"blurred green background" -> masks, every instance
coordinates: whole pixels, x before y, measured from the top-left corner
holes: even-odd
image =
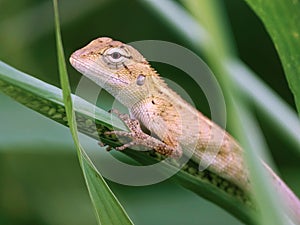
[[[78,163],[74,146],[68,129],[22,106],[0,93],[0,225],[35,224],[45,225],[82,224],[96,224],[96,220]],[[106,36],[126,42],[153,39],[173,42],[189,48],[190,44],[183,39],[141,1],[127,0],[65,0],[60,2],[63,41],[67,58],[75,50],[97,37]],[[53,26],[53,17],[52,2],[44,0],[20,0],[16,1],[0,0],[0,60],[5,62],[25,72],[57,86],[59,82]],[[240,224],[240,222],[223,210],[201,198],[169,181],[146,187],[130,187],[109,182],[112,189],[135,224]],[[275,49],[260,21],[242,0],[224,0],[224,6],[228,16],[240,57],[271,87],[287,102],[294,108],[293,99],[288,87]],[[298,177],[299,165],[293,151],[287,151],[291,146],[276,134],[270,124],[265,122],[265,116],[257,113],[261,126],[281,175],[299,196],[300,181]],[[191,84],[183,79],[180,71],[161,64],[153,64],[162,75],[179,83],[186,88],[200,110],[209,115],[208,107],[203,97],[199,98],[199,90],[192,88]],[[74,89],[81,75],[69,66],[69,75]]]

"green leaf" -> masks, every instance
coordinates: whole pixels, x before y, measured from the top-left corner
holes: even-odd
[[[257,208],[260,213],[254,219],[260,224],[284,224],[286,219],[284,213],[284,207],[280,205],[279,201],[269,175],[261,162],[259,153],[263,153],[268,156],[266,145],[264,142],[264,138],[253,116],[249,106],[249,102],[244,99],[236,88],[234,83],[230,77],[228,67],[223,63],[230,61],[231,57],[235,57],[233,45],[230,41],[230,29],[227,25],[225,16],[219,16],[224,14],[221,2],[216,0],[204,1],[189,1],[185,0],[184,4],[197,19],[200,24],[205,26],[210,36],[211,45],[207,47],[210,49],[203,53],[210,61],[212,68],[215,72],[217,77],[223,88],[224,94],[227,100],[227,108],[230,114],[230,122],[233,126],[235,133],[244,149],[244,158],[250,173],[250,180],[252,185],[253,195],[253,199]],[[215,48],[212,46],[218,46]]]
[[[284,224],[287,219],[285,213],[285,208],[281,203],[276,192],[273,184],[269,174],[268,174],[261,161],[258,153],[265,152],[266,150],[266,145],[263,139],[264,139],[257,122],[255,118],[254,118],[246,104],[244,104],[239,100],[235,98],[235,107],[237,118],[239,122],[239,126],[235,128],[238,134],[241,143],[245,151],[244,157],[249,169],[250,173],[250,178],[253,186],[254,196],[254,200],[260,213],[255,218],[258,224],[268,224],[279,225]]]
[[[60,30],[58,10],[57,0],[53,0],[55,16],[56,39],[57,47],[59,69],[61,84],[63,92],[63,98],[65,105],[66,113],[69,125],[72,135],[74,141],[77,149],[78,156],[88,190],[96,212],[99,224],[133,224],[129,218],[125,211],[112,192],[109,188],[104,179],[98,172],[82,147],[79,142],[77,127],[77,124],[75,118],[75,114],[73,110],[71,94],[65,61],[62,43],[61,39]]]
[[[300,151],[300,123],[298,117],[293,108],[288,105],[285,101],[266,84],[243,62],[235,55],[231,55],[229,59],[222,61],[224,67],[231,71],[227,74],[241,94],[245,96],[257,106],[258,110],[267,116],[266,117],[271,125],[275,127],[274,130],[279,133],[278,137],[283,138],[285,142],[288,136],[288,141],[295,146],[292,150],[295,150],[299,155]],[[189,43],[196,52],[203,52],[207,50],[208,46],[211,46],[211,39],[208,33],[209,24],[206,25],[198,23],[196,19],[175,1],[163,1],[141,0],[139,1],[156,16],[161,17],[162,21],[174,29],[177,35],[182,37],[184,41]],[[225,48],[233,45],[227,36],[231,35],[227,33],[226,37],[218,38],[218,42],[222,41],[227,43]],[[223,31],[228,23],[224,22],[219,29],[214,29],[214,32]],[[207,12],[203,12],[203,17],[210,14]],[[206,17],[203,22],[210,23]],[[192,4],[197,1],[186,1]],[[231,54],[235,52],[234,50],[230,50]],[[217,15],[217,19],[221,16]],[[224,11],[219,14],[224,14]]]
[[[33,110],[42,114],[46,117],[65,126],[68,126],[64,105],[60,89],[19,71],[0,61],[0,91],[11,97],[18,102]],[[255,211],[252,204],[242,191],[233,186],[216,175],[208,171],[198,172],[198,166],[191,162],[175,175],[173,179],[179,184],[200,196],[216,204],[246,223],[251,224],[255,224],[252,220]],[[77,102],[74,106],[76,116],[80,118],[82,122],[78,123],[78,130],[83,133],[97,140],[100,137],[103,142],[112,146],[116,146],[120,144],[117,139],[108,138],[104,134],[104,132],[112,129],[112,123],[118,130],[125,130],[127,129],[121,121],[115,117],[111,120],[109,114],[105,111],[85,101],[77,96],[72,95],[72,99]],[[148,165],[152,163],[156,163],[162,160],[162,158],[147,152],[142,152],[132,151],[128,149],[122,152],[144,165]],[[90,121],[95,121],[96,126],[90,126]],[[98,202],[98,198],[94,198],[94,202]],[[94,115],[90,112],[96,111]]]
[[[299,115],[300,113],[300,27],[299,23],[300,19],[300,0],[246,0],[246,1],[260,18],[270,35],[279,54],[285,73],[287,79],[291,90],[293,92]]]

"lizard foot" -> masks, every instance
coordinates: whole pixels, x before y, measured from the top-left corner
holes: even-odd
[[[124,137],[128,137],[133,140],[121,146],[117,147],[116,146],[116,150],[122,151],[123,150],[130,147],[135,146],[143,146],[148,148],[153,149],[157,152],[163,155],[172,157],[173,158],[180,158],[182,155],[182,150],[179,148],[173,147],[166,144],[160,140],[153,137],[143,132],[140,126],[140,125],[139,121],[135,119],[131,119],[128,114],[122,114],[117,111],[117,110],[114,109],[109,112],[116,114],[125,124],[126,124],[130,131],[109,131],[104,133],[107,135],[111,135],[111,134]]]

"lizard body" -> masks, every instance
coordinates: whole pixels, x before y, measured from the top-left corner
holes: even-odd
[[[164,143],[172,148],[169,154],[176,152],[181,155],[182,150],[193,152],[193,158],[198,164],[200,160],[207,160],[203,163],[210,166],[207,168],[223,177],[234,183],[245,190],[249,190],[249,185],[247,173],[244,167],[241,149],[231,136],[199,112],[184,100],[180,96],[167,86],[157,73],[140,53],[133,48],[118,41],[114,41],[109,38],[100,38],[91,42],[90,44],[74,53],[71,58],[71,62],[74,67],[105,89],[129,109],[131,115],[142,123],[148,130],[154,134]],[[215,149],[218,148],[218,153],[210,155],[208,149]],[[213,135],[219,138],[212,138]]]
[[[137,144],[141,144],[154,149],[160,153],[166,155],[170,155],[174,157],[180,157],[182,153],[189,153],[194,161],[209,166],[206,168],[238,186],[243,190],[247,192],[251,192],[251,186],[249,180],[248,170],[243,158],[243,150],[235,140],[229,134],[198,111],[167,86],[156,71],[152,68],[145,58],[134,48],[121,42],[106,37],[95,39],[86,46],[74,52],[70,58],[70,62],[74,68],[106,90],[125,106],[129,109],[130,114],[147,128],[155,138],[149,136],[138,131],[134,128],[130,134],[120,131],[116,131],[111,133],[132,137],[133,142],[124,145],[118,149],[123,149]],[[268,168],[275,185],[283,192],[289,206],[292,207],[293,214],[300,218],[300,205],[299,201],[282,181]],[[139,124],[134,124],[133,127],[139,126]]]

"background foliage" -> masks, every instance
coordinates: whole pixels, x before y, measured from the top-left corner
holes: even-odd
[[[93,211],[76,158],[76,153],[68,130],[12,101],[0,93],[0,224],[97,224]],[[191,48],[190,43],[180,37],[163,21],[147,7],[138,1],[106,0],[80,0],[76,1],[66,0],[61,2],[60,8],[64,46],[67,57],[75,50],[98,36],[109,36],[127,42],[146,39],[155,39],[173,42]],[[0,21],[0,59],[21,70],[34,75],[47,82],[59,86],[59,82],[53,26],[53,15],[51,1],[22,0],[16,3],[6,0],[0,3],[1,8]],[[130,216],[136,224],[203,224],[241,224],[236,219],[219,208],[170,182],[166,181],[160,184],[144,187],[129,187],[109,182],[110,185]],[[261,23],[244,2],[235,0],[225,0],[225,5],[230,21],[240,57],[270,86],[289,104],[295,108],[292,96],[284,76],[281,65],[273,45]],[[291,147],[284,137],[278,137],[271,123],[266,123],[266,115],[256,113],[272,153],[283,177],[295,192],[299,192],[300,181],[297,179],[298,159],[293,151],[287,151]],[[158,64],[154,64],[160,73],[182,84],[193,98],[199,109],[205,113],[210,114],[203,98],[199,98],[198,90],[191,88],[191,84],[182,79],[180,71]],[[73,89],[80,77],[73,69],[68,67]],[[109,96],[105,99],[109,103]],[[104,106],[110,104],[103,102]],[[174,215],[186,215],[183,217]]]

